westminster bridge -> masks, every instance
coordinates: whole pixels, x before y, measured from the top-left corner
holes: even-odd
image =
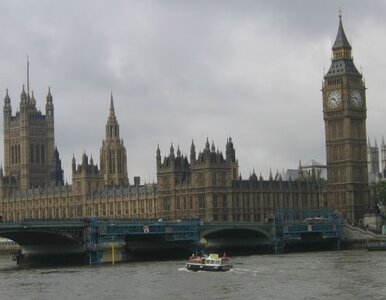
[[[152,257],[162,254],[190,253],[204,251],[226,251],[231,254],[237,251],[276,253],[283,252],[287,246],[308,243],[332,241],[339,250],[340,232],[340,219],[336,218],[330,212],[314,211],[301,214],[299,220],[299,214],[278,211],[273,221],[269,223],[243,222],[216,222],[204,223],[197,219],[168,221],[160,220],[133,220],[90,218],[78,219],[63,219],[25,220],[21,222],[0,222],[0,236],[15,241],[20,247],[20,251],[14,255],[18,263],[29,260],[44,261],[51,259],[65,262],[94,263],[119,261],[144,256]]]

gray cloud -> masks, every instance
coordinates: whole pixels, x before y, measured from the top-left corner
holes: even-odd
[[[363,1],[114,1],[70,1],[52,2],[43,0],[34,2],[16,1],[0,1],[0,8],[0,92],[9,89],[15,113],[22,85],[25,81],[25,57],[29,53],[31,64],[31,86],[37,96],[38,106],[43,109],[48,86],[51,85],[54,98],[56,124],[56,140],[66,172],[67,180],[71,181],[70,166],[72,154],[79,160],[84,150],[98,161],[109,104],[110,92],[113,91],[117,116],[121,127],[121,135],[127,148],[129,176],[140,175],[148,181],[155,179],[155,151],[158,143],[164,156],[168,153],[171,142],[180,145],[182,153],[188,153],[193,138],[199,150],[204,146],[207,137],[223,151],[227,136],[232,135],[243,176],[247,176],[253,169],[266,175],[270,170],[296,168],[299,160],[307,161],[312,158],[325,162],[324,125],[322,117],[321,82],[324,68],[329,68],[332,44],[338,27],[337,9],[342,6],[345,31],[352,44],[357,67],[362,66],[368,89],[368,134],[373,139],[382,136],[385,87],[382,74],[386,64],[384,38],[386,5],[381,1],[372,1],[363,6]]]

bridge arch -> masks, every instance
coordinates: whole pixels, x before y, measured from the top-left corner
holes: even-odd
[[[67,232],[54,231],[44,230],[12,230],[8,231],[1,231],[0,236],[8,239],[13,241],[21,246],[32,245],[72,245],[81,244],[82,241],[80,237],[81,236],[73,235]]]
[[[272,230],[270,226],[262,226],[258,224],[205,224],[200,229],[200,243],[203,247],[208,248],[219,249],[217,250],[237,249],[241,251],[251,249],[263,249],[267,250],[271,249],[272,241]]]

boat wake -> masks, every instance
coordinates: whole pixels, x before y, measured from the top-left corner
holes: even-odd
[[[251,273],[255,275],[256,274],[260,272],[256,270],[245,269],[243,268],[237,268],[239,267],[232,269],[234,272],[241,273]]]

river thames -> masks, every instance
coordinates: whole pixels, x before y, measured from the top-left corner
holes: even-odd
[[[8,257],[0,256],[0,300],[15,299],[116,299],[331,299],[386,299],[386,252],[368,252],[364,250],[350,251],[316,252],[273,255],[233,256],[234,270],[222,273],[210,272],[193,272],[185,270],[183,260],[147,262],[132,262],[113,265],[59,267],[19,268]]]

